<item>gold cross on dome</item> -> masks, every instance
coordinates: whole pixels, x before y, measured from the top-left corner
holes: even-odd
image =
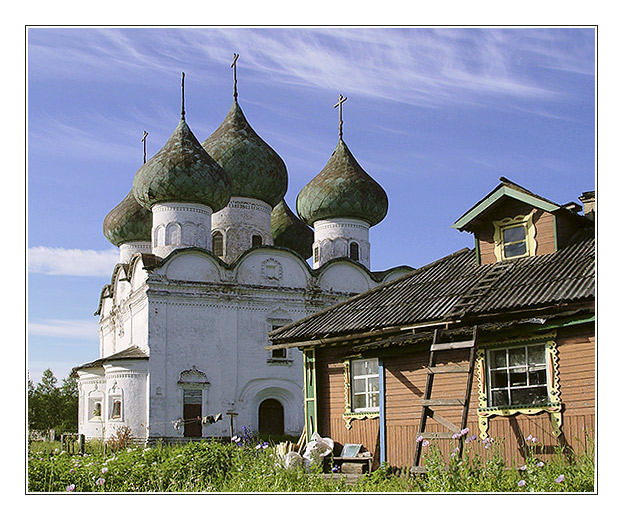
[[[149,132],[145,131],[143,132],[143,136],[141,140],[143,144],[143,163],[147,162],[146,161],[146,139],[148,135],[148,133]]]
[[[339,94],[339,98],[337,103],[334,106],[334,108],[339,108],[339,138],[342,139],[343,133],[343,128],[342,109],[342,105],[347,99],[347,97],[345,97],[341,94]]]
[[[239,54],[235,53],[233,55],[233,60],[231,64],[231,68],[233,69],[234,89],[234,91],[233,95],[234,99],[237,99],[238,95],[237,88],[237,77],[236,73],[237,69],[236,67],[236,63],[239,57]]]

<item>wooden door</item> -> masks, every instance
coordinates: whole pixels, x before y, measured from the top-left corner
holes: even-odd
[[[201,416],[202,412],[202,391],[194,389],[185,389],[184,392],[183,417],[184,421],[184,437],[202,437],[202,432]]]

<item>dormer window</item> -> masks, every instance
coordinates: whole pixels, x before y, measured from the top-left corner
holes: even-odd
[[[532,220],[532,213],[526,215],[520,215],[512,218],[510,217],[497,221],[493,221],[494,229],[494,241],[495,247],[494,251],[497,260],[500,261],[527,256],[535,256],[536,250],[535,231]]]
[[[526,231],[524,226],[514,226],[502,229],[502,233],[504,256],[506,259],[525,255],[527,251],[526,240]]]

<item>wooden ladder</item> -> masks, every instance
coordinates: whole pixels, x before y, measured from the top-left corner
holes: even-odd
[[[412,470],[413,473],[422,473],[426,471],[425,467],[419,465],[422,449],[422,441],[428,439],[446,439],[457,438],[459,445],[459,458],[462,454],[464,441],[464,435],[454,436],[465,429],[467,423],[474,371],[477,346],[478,327],[474,325],[472,340],[444,343],[438,343],[439,328],[435,330],[432,343],[430,347],[428,366],[426,367],[427,379],[423,397],[418,438],[422,438],[417,442]],[[431,399],[434,378],[435,374],[447,374],[449,373],[462,373],[467,374],[466,388],[464,398]],[[456,350],[458,349],[469,349],[469,360],[467,365],[436,366],[436,354],[441,351]],[[431,408],[434,407],[458,407],[462,407],[462,413],[460,427],[456,425]],[[450,430],[446,432],[426,432],[426,426],[428,417]]]

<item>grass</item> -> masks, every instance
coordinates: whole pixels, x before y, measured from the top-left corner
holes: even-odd
[[[133,447],[106,451],[98,444],[89,444],[85,455],[62,453],[59,443],[31,443],[28,456],[28,491],[32,493],[87,492],[141,493],[162,492],[245,492],[377,492],[592,492],[594,488],[594,464],[592,452],[570,459],[560,451],[545,463],[532,454],[520,468],[507,468],[498,452],[492,451],[483,459],[467,450],[462,460],[450,455],[448,465],[439,449],[432,445],[426,452],[427,475],[413,478],[400,477],[383,467],[364,477],[354,484],[348,484],[344,481],[319,478],[320,467],[286,469],[280,464],[273,445],[252,441],[240,444],[203,441],[183,445],[159,445],[151,448]]]

